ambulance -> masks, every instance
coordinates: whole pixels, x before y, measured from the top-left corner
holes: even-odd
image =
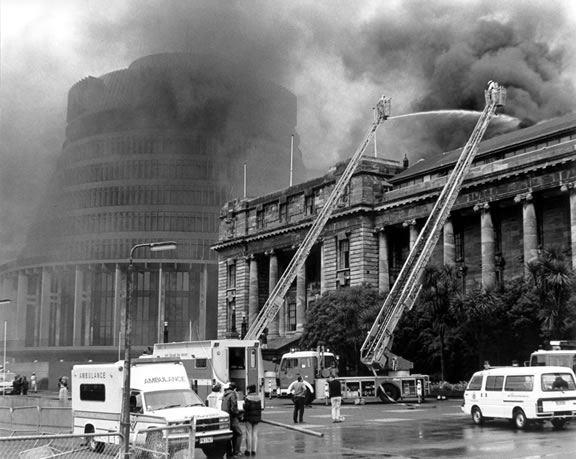
[[[229,415],[221,410],[207,407],[197,394],[192,390],[184,365],[178,359],[136,359],[132,361],[130,383],[130,441],[133,447],[142,446],[148,449],[164,450],[168,441],[168,450],[173,453],[188,446],[190,429],[172,430],[168,436],[163,431],[155,430],[147,433],[147,429],[166,426],[188,425],[194,417],[196,425],[195,447],[200,448],[208,458],[220,458],[225,454],[228,441],[232,438]],[[119,432],[121,415],[124,378],[124,361],[108,364],[92,364],[74,365],[72,372],[72,396],[73,430],[75,434]],[[115,436],[98,437],[90,436],[88,440],[89,449],[96,452],[102,452],[106,442],[118,444],[119,438]]]

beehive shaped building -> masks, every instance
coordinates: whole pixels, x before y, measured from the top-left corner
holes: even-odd
[[[19,259],[2,267],[2,293],[13,302],[9,309],[8,356],[17,360],[91,359],[102,360],[116,359],[123,337],[121,332],[126,293],[126,273],[130,254],[135,245],[161,241],[176,241],[177,250],[152,252],[146,246],[133,251],[135,270],[132,340],[135,354],[159,341],[216,338],[217,291],[217,259],[210,247],[217,239],[218,217],[222,204],[247,192],[257,196],[288,185],[291,158],[290,149],[296,123],[296,97],[281,86],[240,73],[214,57],[183,54],[165,54],[145,57],[132,63],[128,68],[80,80],[69,92],[65,143],[49,187]],[[296,135],[293,162],[294,177],[303,177],[304,171]]]

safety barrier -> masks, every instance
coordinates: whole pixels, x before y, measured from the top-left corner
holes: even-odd
[[[117,457],[118,449],[117,445],[122,443],[121,440],[122,436],[118,433],[111,433],[107,434],[87,434],[83,435],[71,434],[56,434],[16,435],[0,438],[0,457],[5,458],[32,459],[59,458],[90,459],[94,457],[94,453],[89,444],[98,444],[91,441],[95,437],[102,439],[104,436],[109,438],[108,444],[98,443],[102,445],[98,452],[104,453],[104,457]]]
[[[54,433],[72,430],[72,415],[70,407],[61,407],[55,406],[45,407],[37,405],[32,405],[28,406],[16,406],[12,407],[0,406],[0,429],[5,431],[16,432],[26,431],[29,432],[50,432]]]
[[[191,423],[178,425],[151,428],[135,432],[131,449],[131,457],[137,459],[142,458],[169,459],[178,452],[178,457],[184,459],[195,459],[195,432],[196,428],[194,418]]]

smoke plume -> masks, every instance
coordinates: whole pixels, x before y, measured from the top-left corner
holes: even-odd
[[[304,0],[279,1],[261,0],[66,0],[3,0],[0,4],[1,21],[0,152],[2,163],[0,182],[0,262],[12,260],[20,248],[29,223],[33,219],[64,140],[68,90],[80,79],[121,69],[148,54],[178,52],[212,54],[231,62],[231,69],[273,80],[294,92],[298,99],[298,133],[303,157],[312,175],[324,172],[331,164],[352,154],[372,121],[372,108],[382,93],[393,98],[393,115],[432,110],[482,110],[484,86],[492,79],[506,86],[509,98],[504,113],[519,120],[512,124],[509,117],[493,123],[491,135],[574,111],[575,99],[575,11],[571,0],[544,2],[520,0],[392,0],[384,2],[376,0],[315,2]],[[388,120],[378,133],[378,156],[400,159],[406,152],[411,160],[463,145],[475,121],[474,115],[439,115]]]

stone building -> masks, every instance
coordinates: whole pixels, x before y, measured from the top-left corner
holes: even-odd
[[[293,160],[294,176],[301,178],[304,172],[296,134],[296,97],[281,86],[240,73],[214,57],[183,54],[165,54],[143,57],[127,68],[80,81],[69,90],[66,139],[44,200],[28,234],[27,242],[18,260],[0,267],[1,297],[11,299],[11,307],[1,307],[0,316],[9,322],[8,359],[45,361],[82,359],[105,360],[117,359],[122,343],[122,320],[126,297],[126,270],[131,249],[137,244],[158,241],[176,241],[176,251],[151,253],[147,248],[134,252],[136,305],[133,313],[132,340],[135,354],[162,340],[216,338],[217,280],[217,255],[209,247],[217,240],[219,211],[226,201],[242,195],[245,163],[250,177],[250,193],[263,194],[276,188],[278,183],[289,183],[291,135],[296,140]]]
[[[523,274],[526,262],[536,256],[541,249],[556,246],[570,254],[572,266],[576,266],[576,115],[569,115],[487,140],[482,143],[434,252],[431,264],[453,264],[457,269],[463,290],[479,285],[489,287]],[[377,158],[364,158],[301,271],[285,298],[283,307],[268,328],[268,346],[279,348],[294,340],[302,332],[307,308],[325,291],[366,284],[387,292],[395,280],[461,151],[457,150],[420,161],[406,169],[401,163]],[[346,165],[340,163],[322,177],[259,198],[229,202],[222,210],[218,244],[213,247],[219,254],[218,335],[222,337],[240,333],[254,318],[311,225],[315,215]]]

